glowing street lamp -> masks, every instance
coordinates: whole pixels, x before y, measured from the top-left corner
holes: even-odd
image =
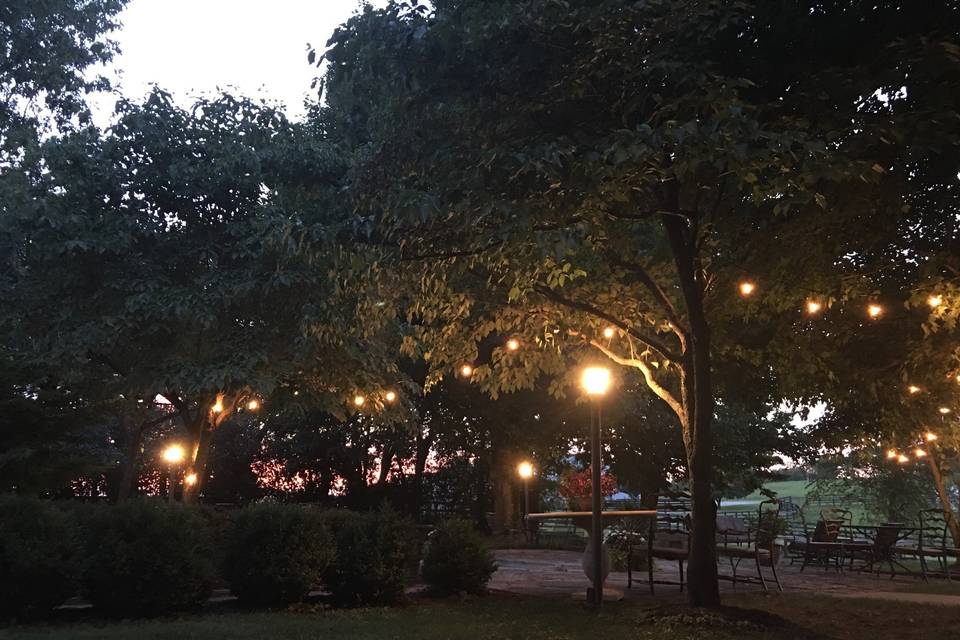
[[[593,562],[593,584],[592,595],[595,606],[602,607],[603,584],[602,561],[603,557],[602,540],[602,522],[601,473],[602,461],[601,442],[602,418],[599,400],[607,393],[611,383],[610,370],[604,367],[592,366],[584,369],[581,378],[581,384],[585,392],[594,400],[591,404],[591,454],[592,476],[591,499],[592,504],[591,523],[591,539]],[[591,594],[588,590],[588,601]]]
[[[529,482],[534,474],[534,468],[531,462],[527,461],[522,461],[517,468],[517,472],[523,483],[524,491],[524,507],[523,518],[525,523],[530,512],[529,497]],[[525,526],[525,532],[527,529]]]
[[[169,465],[168,474],[167,498],[169,502],[173,502],[174,498],[176,477],[179,466],[186,458],[186,453],[182,445],[174,443],[168,446],[163,450],[162,455],[163,460]]]

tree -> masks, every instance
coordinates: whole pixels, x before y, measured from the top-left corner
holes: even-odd
[[[893,284],[881,275],[906,236],[932,243],[945,211],[935,206],[903,207],[926,186],[943,195],[959,128],[951,96],[956,72],[957,8],[944,3],[933,11],[908,13],[901,5],[688,2],[484,2],[449,0],[426,6],[401,1],[357,15],[334,35],[324,58],[330,135],[356,151],[349,175],[355,207],[338,228],[340,246],[351,247],[380,303],[406,315],[416,328],[405,348],[429,361],[428,386],[466,361],[475,365],[473,380],[494,394],[530,386],[542,374],[557,376],[555,391],[563,394],[568,353],[582,360],[603,357],[636,373],[671,410],[680,424],[693,500],[688,594],[691,605],[718,604],[712,498],[716,371],[761,365],[786,397],[816,397],[824,348],[806,354],[784,338],[810,321],[800,311],[807,302],[827,305],[850,328],[864,329],[863,308],[879,285]],[[907,269],[904,291],[919,288],[919,273]],[[525,348],[511,353],[502,340],[521,335]],[[485,351],[477,346],[499,337],[499,345]],[[934,137],[930,119],[943,126]]]
[[[342,414],[356,391],[363,390],[377,405],[376,391],[400,379],[387,333],[382,342],[366,343],[382,330],[375,311],[354,316],[350,307],[331,308],[327,303],[344,284],[319,262],[294,258],[286,225],[298,223],[304,203],[321,212],[335,200],[340,165],[335,154],[269,106],[227,96],[198,102],[189,112],[174,105],[169,96],[158,89],[142,104],[123,101],[109,133],[88,127],[48,141],[23,161],[28,187],[11,193],[0,221],[0,243],[13,262],[0,286],[0,318],[6,348],[18,359],[44,371],[58,371],[58,383],[102,400],[121,397],[150,405],[160,395],[168,411],[129,424],[130,450],[135,451],[144,429],[176,417],[189,444],[188,472],[197,473],[197,482],[186,487],[185,500],[194,500],[202,489],[213,434],[233,415],[254,410],[250,402],[284,405],[317,403]]]

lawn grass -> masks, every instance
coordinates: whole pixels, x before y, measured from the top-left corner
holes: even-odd
[[[387,609],[331,610],[316,605],[283,612],[244,612],[232,607],[213,607],[209,612],[175,618],[114,622],[93,618],[0,629],[0,638],[14,640],[115,640],[130,638],[149,640],[173,638],[177,640],[317,639],[386,640],[412,638],[431,640],[468,638],[534,640],[588,638],[628,638],[636,640],[684,640],[698,638],[721,640],[852,640],[860,637],[874,640],[952,637],[960,626],[960,608],[927,606],[905,603],[849,600],[794,594],[767,596],[760,594],[731,596],[726,599],[727,606],[770,612],[784,620],[766,627],[711,615],[705,617],[677,608],[677,599],[645,599],[609,604],[598,615],[565,598],[536,598],[501,594],[465,600],[416,600],[406,606]]]

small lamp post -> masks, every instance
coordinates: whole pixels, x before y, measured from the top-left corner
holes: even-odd
[[[185,458],[185,449],[179,444],[172,444],[165,448],[162,454],[163,460],[169,465],[168,476],[168,484],[167,497],[170,502],[174,502],[175,487],[175,483],[179,466]]]
[[[534,473],[533,465],[528,461],[523,461],[518,465],[517,470],[519,477],[523,480],[524,496],[524,505],[523,518],[526,519],[530,512],[529,493],[529,482]]]
[[[582,387],[591,399],[591,457],[592,475],[591,500],[592,504],[591,525],[591,540],[593,556],[593,587],[592,592],[594,604],[599,608],[602,604],[603,593],[602,540],[602,500],[601,477],[602,458],[601,451],[601,416],[599,400],[605,395],[610,385],[610,370],[603,367],[587,367],[583,372],[581,380]]]

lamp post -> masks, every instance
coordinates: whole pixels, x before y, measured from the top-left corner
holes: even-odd
[[[524,496],[524,504],[523,517],[525,522],[530,512],[529,495],[529,482],[533,475],[534,471],[532,463],[528,461],[523,461],[518,465],[517,470],[519,477],[523,480]]]
[[[591,465],[592,469],[591,494],[592,509],[591,520],[591,538],[593,562],[593,585],[592,594],[588,592],[588,601],[592,595],[594,604],[599,608],[602,604],[603,595],[602,538],[602,500],[601,477],[602,460],[600,435],[602,426],[599,399],[605,395],[610,385],[610,370],[603,367],[587,367],[583,372],[581,382],[583,388],[591,400]]]
[[[179,444],[171,444],[163,451],[162,456],[163,460],[169,465],[168,476],[167,500],[173,503],[175,495],[175,483],[178,468],[185,458],[185,449]]]

